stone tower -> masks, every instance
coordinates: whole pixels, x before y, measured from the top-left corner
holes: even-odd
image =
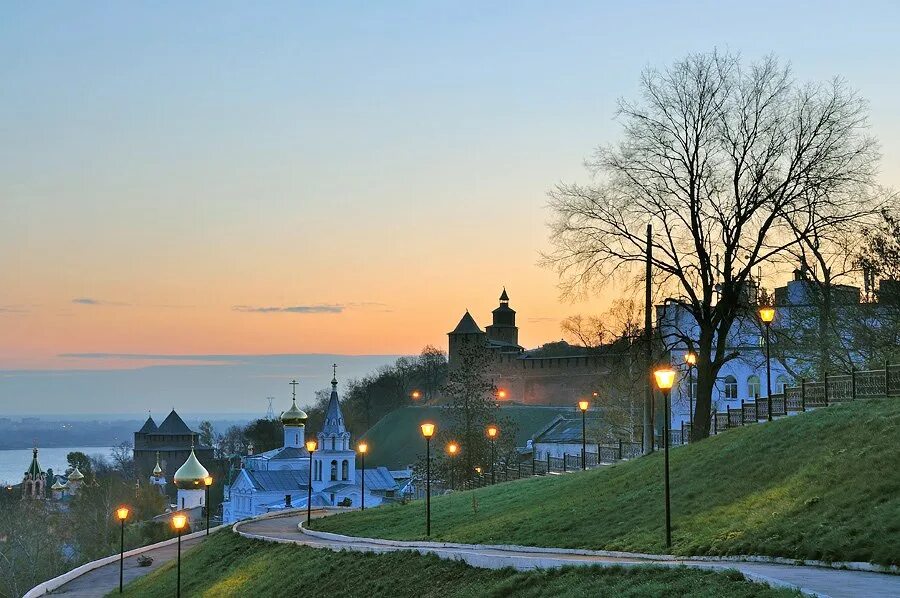
[[[38,460],[38,448],[33,448],[33,458],[28,469],[26,471],[22,482],[23,498],[30,499],[41,499],[45,498],[46,488],[46,474],[42,469]]]
[[[515,322],[516,311],[509,307],[509,297],[504,287],[499,299],[499,307],[493,310],[493,323],[485,329],[489,340],[498,343],[509,345],[518,346],[518,329]]]
[[[454,330],[448,333],[449,342],[448,353],[448,364],[451,369],[455,367],[459,362],[458,358],[463,348],[470,345],[484,347],[486,343],[486,334],[481,329],[467,310],[460,320]]]

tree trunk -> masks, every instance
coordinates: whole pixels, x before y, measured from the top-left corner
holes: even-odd
[[[713,333],[709,331],[705,331],[701,329],[698,344],[698,358],[695,368],[697,389],[690,435],[691,442],[709,437],[711,420],[712,393],[714,388],[718,369],[713,361],[712,355]]]

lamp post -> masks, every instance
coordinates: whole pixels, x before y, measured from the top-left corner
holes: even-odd
[[[578,406],[582,414],[582,440],[581,459],[582,469],[586,471],[586,412],[589,406],[589,402],[586,400],[582,400],[578,402]]]
[[[694,410],[693,399],[693,395],[694,391],[693,386],[693,369],[697,362],[697,355],[692,351],[688,351],[685,355],[685,361],[688,366],[688,383],[689,405],[689,422],[692,427]]]
[[[766,306],[759,308],[759,315],[765,326],[766,360],[767,396],[767,420],[772,421],[771,385],[770,350],[770,330],[771,324],[775,317],[775,310],[773,307]]]
[[[368,447],[367,443],[362,442],[358,444],[358,450],[361,460],[361,510],[365,510],[365,455],[367,452]]]
[[[451,491],[455,490],[455,465],[454,460],[459,451],[459,446],[456,442],[452,441],[447,445],[447,452],[451,460],[450,467],[450,487]]]
[[[206,535],[209,535],[210,523],[210,506],[209,502],[210,496],[210,489],[213,482],[213,476],[207,476],[204,478],[205,490],[206,521]]]
[[[435,424],[431,423],[424,423],[420,425],[422,434],[426,441],[426,536],[430,536],[430,464],[430,442],[435,430]]]
[[[176,598],[180,598],[181,592],[180,581],[181,583],[181,538],[183,530],[187,522],[187,517],[183,514],[175,514],[172,518],[172,523],[177,532],[178,541],[177,542],[177,573]]]
[[[123,593],[123,574],[124,552],[124,525],[129,513],[128,507],[123,506],[117,509],[116,514],[117,517],[120,522],[120,560],[119,583],[119,593]]]
[[[416,401],[420,399],[422,395],[420,391],[418,390],[413,390],[410,395],[413,400]]]
[[[496,479],[495,475],[496,463],[496,438],[500,432],[496,425],[490,425],[487,429],[487,434],[491,443],[491,485],[495,484]]]
[[[308,481],[308,490],[307,513],[307,525],[308,527],[311,519],[311,497],[313,469],[314,465],[313,456],[317,448],[317,444],[316,440],[306,441],[305,445],[310,455],[310,461]]]
[[[499,400],[504,400],[507,398],[508,394],[506,390],[500,387],[497,391],[496,395]]]
[[[654,371],[654,375],[658,388],[663,392],[664,404],[664,478],[665,512],[666,544],[667,550],[671,545],[671,525],[670,502],[669,463],[669,393],[674,384],[676,374],[674,370],[666,368]]]

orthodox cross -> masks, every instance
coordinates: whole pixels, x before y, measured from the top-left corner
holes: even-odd
[[[292,387],[292,399],[295,400],[296,396],[296,387],[298,383],[295,379],[291,379],[293,380],[289,383]]]
[[[337,365],[335,364],[333,364],[333,376],[336,380],[336,371]]]

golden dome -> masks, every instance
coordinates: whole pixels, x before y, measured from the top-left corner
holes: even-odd
[[[63,490],[67,488],[67,485],[65,484],[60,483],[58,479],[51,487],[51,490]]]
[[[204,488],[204,479],[209,476],[209,472],[200,462],[197,458],[192,447],[190,455],[184,464],[175,472],[174,477],[175,485],[179,488],[186,489],[195,487]]]
[[[159,453],[157,450],[156,457],[156,464],[153,470],[152,471],[152,476],[157,478],[161,476],[163,472],[160,466],[159,461]]]
[[[281,422],[286,426],[305,426],[308,415],[303,411],[297,407],[295,400],[294,400],[290,409],[282,413],[280,417]]]
[[[76,481],[83,480],[84,476],[79,470],[77,465],[72,472],[68,476],[68,480],[72,481]]]

